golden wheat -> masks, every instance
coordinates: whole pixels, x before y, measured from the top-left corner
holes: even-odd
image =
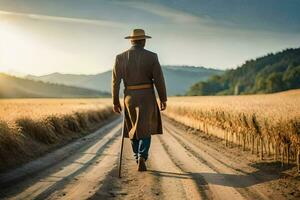
[[[110,106],[111,102],[109,98],[104,99],[0,99],[0,120],[8,122],[12,122],[21,117],[28,117],[34,120],[37,120],[50,115],[56,115],[56,116],[68,114],[75,112],[90,110],[98,110]]]
[[[188,97],[174,97],[169,99],[168,109],[166,110],[165,115],[173,119],[193,128],[199,129],[207,133],[224,139],[226,144],[235,143],[241,146],[244,150],[249,149],[258,155],[263,159],[265,153],[274,155],[275,160],[281,159],[282,163],[289,163],[291,159],[296,160],[299,168],[300,136],[300,90],[293,90],[293,91],[264,95],[227,96]]]
[[[0,100],[0,171],[5,170],[18,164],[25,162],[42,154],[60,144],[65,143],[71,139],[79,137],[88,132],[97,125],[112,116],[113,116],[110,99],[8,99],[4,100]]]

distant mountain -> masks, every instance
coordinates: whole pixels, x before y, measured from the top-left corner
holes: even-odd
[[[295,49],[288,49],[274,54],[270,54],[256,59],[247,61],[241,66],[236,69],[228,70],[222,75],[212,76],[208,81],[201,81],[193,85],[187,93],[189,95],[231,95],[261,93],[269,93],[300,88],[300,48]]]
[[[198,81],[207,80],[210,76],[222,74],[223,70],[219,70],[201,67],[179,66],[163,66],[163,70],[166,81],[167,88],[169,96],[184,94],[188,89],[191,85]],[[111,70],[106,72],[93,75],[81,75],[65,74],[55,73],[43,76],[33,76],[29,75],[27,78],[35,80],[39,80],[52,83],[57,83],[85,88],[102,91],[111,92]]]
[[[109,93],[97,91],[89,89],[85,89],[71,86],[67,86],[58,84],[45,83],[40,81],[29,80],[24,78],[20,78],[2,73],[0,73],[0,98],[28,98],[45,97],[49,97],[54,98],[52,97],[68,98],[75,97],[73,98],[84,97],[91,97],[110,96]]]

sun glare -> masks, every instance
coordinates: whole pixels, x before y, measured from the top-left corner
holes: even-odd
[[[32,55],[32,48],[33,50],[35,44],[34,43],[27,33],[18,27],[9,21],[8,20],[6,21],[0,18],[0,71],[21,71],[23,70],[19,67],[22,67],[22,61],[26,60],[31,53]]]
[[[8,71],[12,69],[9,65],[10,61],[17,60],[16,55],[17,50],[20,46],[22,42],[20,40],[17,33],[14,29],[12,25],[5,21],[0,21],[0,71]]]
[[[27,25],[28,21],[23,21],[19,19],[13,18],[4,18],[0,13],[0,71],[9,73],[14,72],[19,72],[24,74],[37,73],[45,72],[42,70],[48,69],[49,72],[52,67],[59,63],[63,66],[72,66],[73,64],[74,57],[71,53],[58,49],[51,47],[47,42],[47,40],[43,41],[40,40]]]
[[[4,59],[4,42],[7,34],[6,31],[6,23],[2,21],[0,21],[0,72],[3,72],[9,70],[6,66],[5,68],[3,61]]]

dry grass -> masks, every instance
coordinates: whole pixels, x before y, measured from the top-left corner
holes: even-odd
[[[300,90],[294,90],[292,91],[274,94],[264,95],[232,96],[187,97],[175,97],[169,99],[168,108],[164,114],[171,118],[193,128],[199,129],[207,133],[223,138],[227,146],[231,143],[235,143],[241,146],[244,151],[248,149],[257,154],[262,160],[266,155],[273,156],[275,160],[280,160],[284,163],[288,163],[292,160],[297,162],[299,167],[300,139]]]
[[[46,117],[50,115],[54,115],[56,116],[68,114],[75,112],[90,110],[99,110],[111,105],[111,99],[107,98],[108,99],[102,98],[104,99],[0,99],[0,119],[3,121],[8,121],[12,122],[21,117],[28,117],[34,120],[40,119]]]
[[[79,137],[87,133],[113,115],[111,105],[110,99],[7,99],[5,100],[0,100],[0,171],[5,170],[18,164],[25,162],[42,154],[57,146]]]

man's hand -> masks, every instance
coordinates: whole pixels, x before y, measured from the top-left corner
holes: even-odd
[[[166,102],[161,102],[160,105],[161,111],[165,110],[167,106]]]
[[[114,112],[120,114],[122,110],[121,106],[119,105],[114,105],[113,110]]]

